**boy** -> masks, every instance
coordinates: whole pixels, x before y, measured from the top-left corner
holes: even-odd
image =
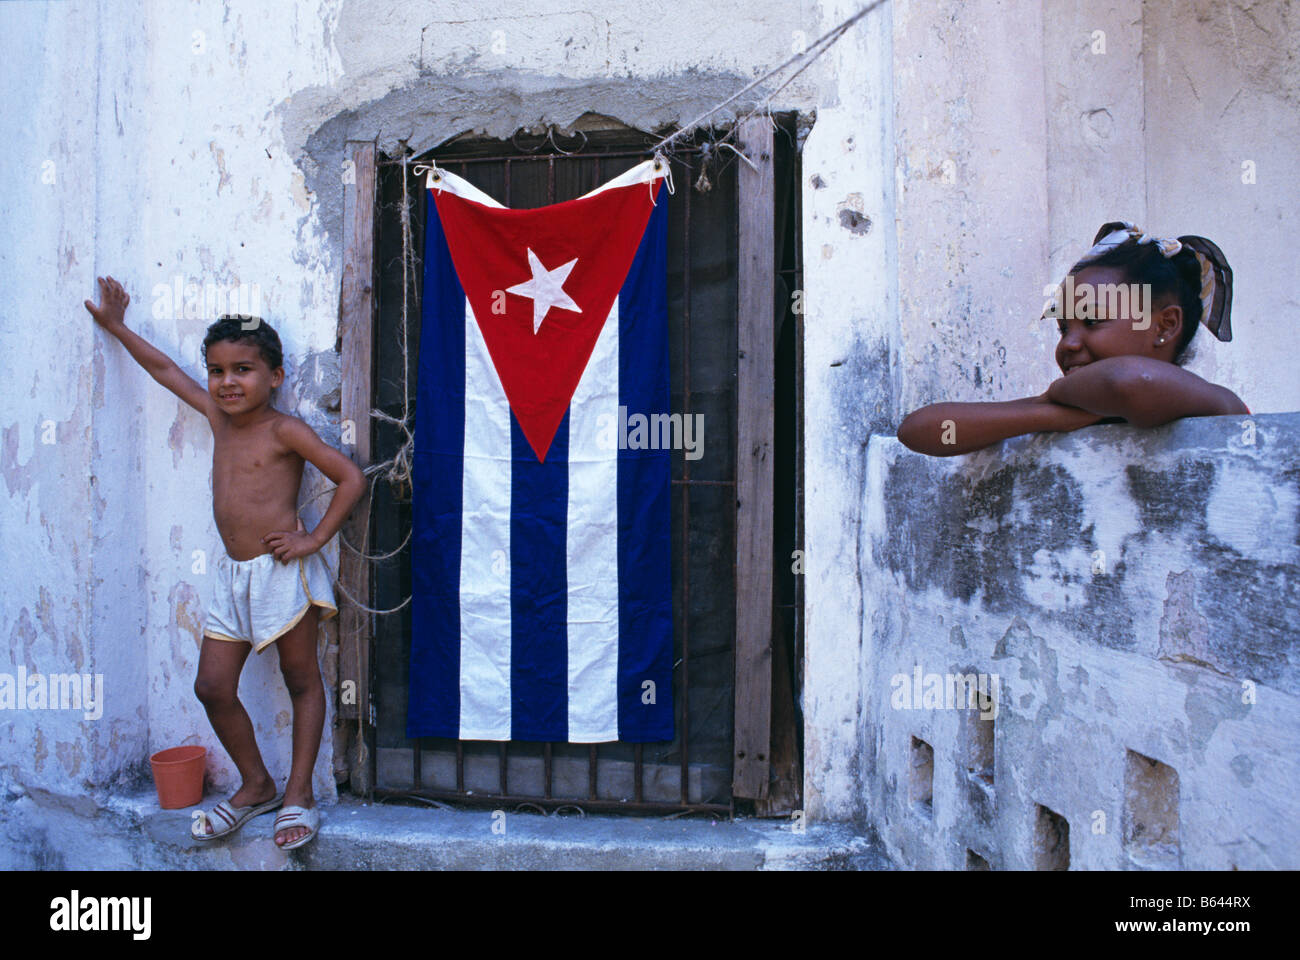
[[[205,625],[195,690],[217,735],[241,773],[241,788],[194,824],[194,838],[208,841],[234,832],[250,818],[283,806],[276,822],[275,843],[286,850],[313,840],[320,820],[312,795],[311,778],[323,730],[325,702],[317,658],[318,606],[330,617],[336,613],[329,573],[317,551],[333,537],[363,493],[366,485],[361,470],[341,453],[325,445],[305,422],[271,408],[269,395],[284,379],[278,334],[258,318],[223,317],[209,328],[203,347],[209,382],[206,391],[160,351],[124,326],[124,310],[131,300],[117,280],[99,277],[101,304],[84,303],[96,322],[115,337],[153,378],[207,417],[214,436],[213,476],[214,517],[226,552],[213,566],[214,585]],[[256,745],[251,721],[237,696],[238,677],[251,649],[260,652],[274,641],[293,709],[291,770],[283,795],[279,794]],[[316,530],[305,532],[296,510],[304,461],[309,461],[338,486]]]

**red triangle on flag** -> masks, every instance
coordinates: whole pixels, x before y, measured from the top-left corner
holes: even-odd
[[[645,183],[606,189],[595,194],[532,210],[497,208],[460,197],[446,189],[434,190],[434,198],[454,266],[516,419],[538,459],[543,462],[638,249],[652,210],[652,189],[657,193],[662,181],[657,179],[649,189]]]

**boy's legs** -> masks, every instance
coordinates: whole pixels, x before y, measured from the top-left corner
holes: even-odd
[[[237,696],[239,676],[251,649],[250,644],[216,639],[205,636],[202,641],[194,692],[203,705],[214,730],[239,771],[243,783],[230,800],[233,807],[246,807],[270,800],[276,793],[274,782],[265,766],[257,746],[250,718]],[[206,832],[213,833],[213,824],[207,823]]]
[[[284,805],[310,808],[313,804],[312,777],[322,736],[325,713],[325,695],[319,668],[317,650],[317,631],[319,608],[312,605],[296,626],[276,641],[281,671],[292,702],[293,711],[291,772],[285,789]],[[309,833],[305,827],[290,827],[277,832],[274,839],[280,846]]]

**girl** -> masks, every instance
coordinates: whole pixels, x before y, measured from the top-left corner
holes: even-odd
[[[1216,244],[1198,236],[1156,239],[1127,222],[1108,222],[1098,231],[1092,248],[1074,265],[1045,315],[1055,318],[1060,334],[1055,358],[1063,374],[1040,396],[1004,402],[937,403],[908,414],[898,428],[898,439],[913,451],[939,456],[968,453],[1016,435],[1041,431],[1070,431],[1099,422],[1124,422],[1151,428],[1182,417],[1249,414],[1247,407],[1231,390],[1208,382],[1180,366],[1200,322],[1221,341],[1229,341],[1232,271]]]

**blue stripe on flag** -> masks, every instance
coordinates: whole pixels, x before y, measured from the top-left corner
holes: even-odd
[[[567,740],[567,657],[567,528],[569,416],[567,411],[547,451],[545,463],[539,462],[512,412],[510,419],[512,440],[511,517],[511,738],[515,740],[563,742]]]
[[[618,450],[619,663],[618,668],[619,739],[626,742],[672,741],[673,737],[672,655],[673,645],[670,533],[670,449]],[[649,415],[669,412],[670,392],[666,283],[667,201],[663,187],[619,297],[619,401],[630,417],[637,413]],[[654,682],[654,704],[643,703],[646,680]]]
[[[433,197],[426,191],[427,212],[424,293],[417,381],[417,405],[413,465],[412,521],[413,525],[411,643],[407,736],[459,737],[460,579],[465,402],[465,346],[466,298],[455,271]]]

